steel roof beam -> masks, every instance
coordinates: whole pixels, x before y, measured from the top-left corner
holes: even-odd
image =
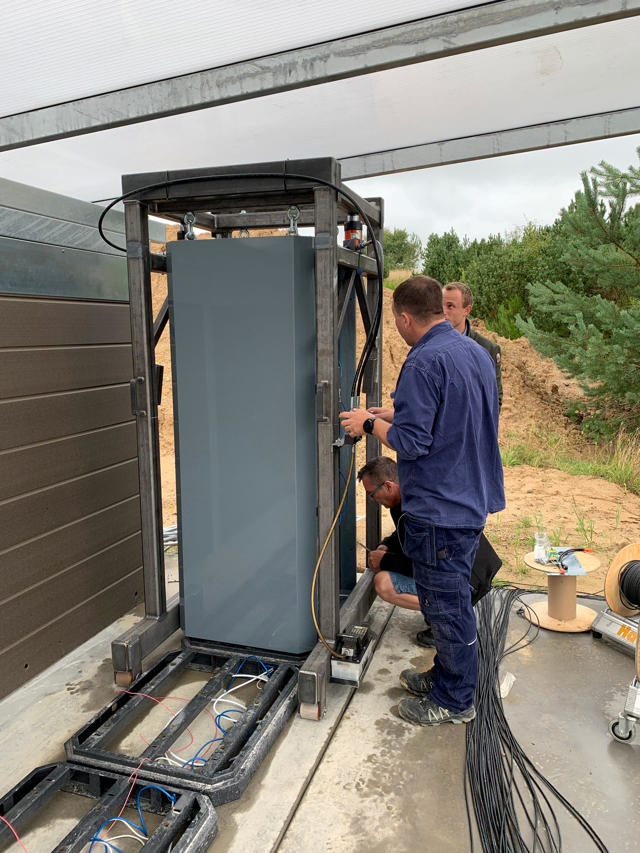
[[[586,116],[469,136],[347,157],[339,159],[343,181],[352,180],[419,169],[482,159],[640,133],[640,106]]]
[[[495,2],[263,57],[29,111],[0,118],[0,151],[8,150],[277,93],[421,62],[442,58],[582,27],[590,26],[640,14],[640,0],[527,0],[501,0]]]

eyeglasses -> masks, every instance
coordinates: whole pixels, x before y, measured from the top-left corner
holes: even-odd
[[[367,497],[373,499],[373,497],[379,489],[383,487],[385,484],[384,482],[380,484],[370,492],[366,492]]]

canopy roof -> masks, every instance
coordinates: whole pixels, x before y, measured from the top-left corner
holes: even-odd
[[[366,0],[355,7],[329,0],[279,0],[275,3],[218,1],[210,7],[145,0],[60,0],[34,0],[26,10],[12,3],[3,10],[0,139],[0,175],[85,199],[118,195],[121,174],[323,156],[339,158],[344,180],[640,132],[640,109],[637,81],[640,77],[640,0],[498,0],[484,3],[449,0]]]

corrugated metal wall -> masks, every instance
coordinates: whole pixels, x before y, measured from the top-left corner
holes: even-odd
[[[0,180],[0,694],[4,696],[93,635],[143,599],[138,472],[135,423],[131,416],[129,386],[132,373],[128,296],[125,259],[107,248],[96,232],[97,213],[93,206]],[[124,244],[116,216],[110,237]]]

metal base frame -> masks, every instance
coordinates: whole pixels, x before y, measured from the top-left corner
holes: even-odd
[[[243,674],[257,674],[264,670],[259,662],[246,654],[222,655],[207,651],[186,649],[169,653],[132,685],[129,693],[121,693],[64,744],[68,760],[119,773],[137,771],[140,778],[160,784],[168,784],[207,794],[215,805],[238,799],[295,708],[298,672],[295,666],[262,655],[261,660],[274,668],[255,700],[223,737],[204,765],[192,768],[170,766],[161,759],[210,701],[225,691],[242,664]],[[209,672],[212,676],[179,713],[175,714],[142,753],[134,757],[111,751],[105,747],[115,736],[136,724],[150,708],[149,697],[164,697],[178,675],[188,669]]]
[[[156,788],[144,790],[146,783],[138,780],[133,783],[125,776],[65,763],[57,763],[36,768],[0,799],[0,813],[16,831],[21,831],[37,818],[40,811],[60,791],[95,799],[96,803],[66,836],[57,841],[53,849],[54,853],[79,853],[89,845],[100,827],[111,817],[117,816],[127,799],[135,807],[139,795],[140,811],[160,815],[164,818],[144,843],[144,849],[154,853],[169,851],[173,853],[204,853],[217,835],[218,819],[210,799],[198,793],[189,792],[167,784],[164,789],[175,798],[174,803]],[[15,840],[6,823],[0,821],[0,848]]]

